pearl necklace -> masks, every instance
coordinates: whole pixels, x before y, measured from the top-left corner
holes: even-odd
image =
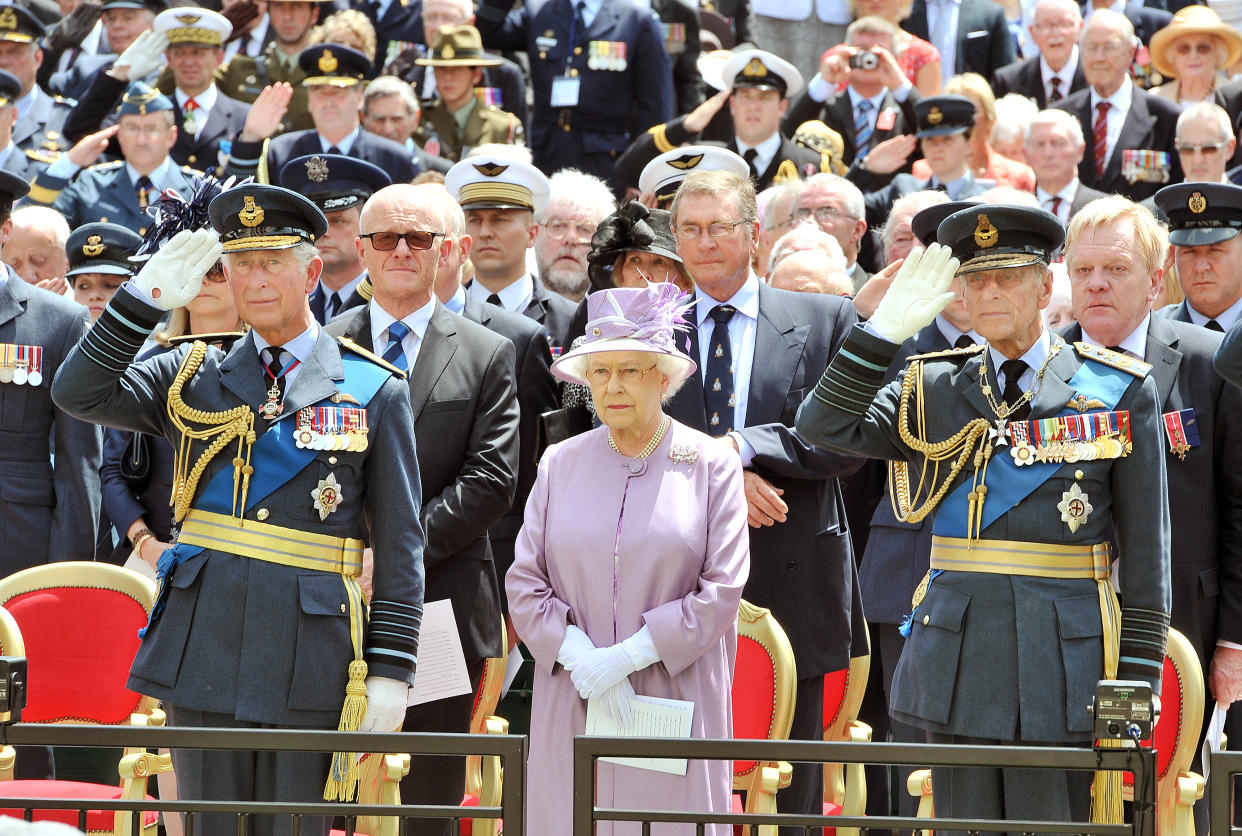
[[[671,419],[667,416],[663,416],[656,432],[650,440],[634,458],[641,459],[649,457],[661,443],[667,432],[671,424]],[[608,430],[608,442],[612,450],[621,455],[625,455],[619,449],[612,435],[611,430]]]

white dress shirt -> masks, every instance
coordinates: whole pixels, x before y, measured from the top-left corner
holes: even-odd
[[[502,307],[511,312],[523,314],[533,299],[534,282],[531,274],[527,273],[496,293],[500,299]],[[484,302],[494,291],[488,290],[477,278],[469,284],[468,293]]]
[[[343,155],[349,155],[353,145],[361,133],[361,126],[358,126],[348,135],[339,142],[334,145]],[[329,142],[322,134],[318,134],[323,153],[328,153],[330,148],[333,147],[334,143]]]
[[[739,156],[744,156],[747,149],[753,147],[757,153],[753,162],[757,176],[763,174],[779,151],[781,143],[781,135],[778,131],[754,147],[743,143],[738,137],[736,141]]]
[[[211,110],[218,100],[218,90],[213,83],[203,92],[193,97],[197,107],[193,112],[195,129],[193,136],[197,139],[210,115]],[[177,103],[183,117],[188,117],[189,113],[186,109],[186,103],[191,97],[178,87],[175,91]],[[180,130],[184,130],[184,121],[182,126],[178,126]]]
[[[1091,108],[1089,118],[1090,125],[1094,125],[1098,104],[1103,101],[1108,101],[1111,105],[1106,114],[1106,134],[1107,152],[1104,163],[1105,168],[1113,157],[1121,130],[1131,106],[1133,95],[1133,84],[1127,75],[1115,93],[1106,99],[1100,97],[1093,87],[1090,94]],[[1090,147],[1093,140],[1090,135],[1085,139]]]
[[[1133,331],[1116,346],[1134,359],[1144,360],[1150,320],[1150,314],[1148,314]],[[1082,341],[1089,344],[1111,349],[1116,347],[1104,344],[1088,333],[1086,329],[1082,327]]]
[[[1075,176],[1069,183],[1055,194],[1049,193],[1037,184],[1036,197],[1039,202],[1040,207],[1056,215],[1063,225],[1068,226],[1070,218],[1070,208],[1080,184],[1079,179]],[[1060,198],[1060,203],[1054,211],[1053,204],[1053,198]]]
[[[1024,391],[1032,389],[1032,398],[1038,391],[1037,373],[1047,359],[1051,348],[1051,335],[1045,327],[1036,341],[1019,359],[1027,364],[1027,368],[1018,379],[1018,385]],[[1003,392],[1007,382],[1000,371],[1001,365],[1009,359],[994,347],[989,346],[989,351],[1000,389]]]
[[[1046,101],[1051,101],[1052,87],[1051,81],[1055,76],[1059,81],[1059,93],[1064,98],[1070,94],[1073,80],[1079,61],[1079,47],[1074,44],[1071,55],[1059,72],[1055,71],[1050,67],[1045,58],[1041,55],[1039,62],[1042,80],[1046,96]]]
[[[410,329],[402,341],[402,347],[406,360],[406,368],[412,370],[415,366],[428,325],[435,308],[436,301],[434,294],[427,304],[400,319]],[[390,341],[389,328],[397,319],[385,310],[374,299],[370,301],[371,310],[371,333],[373,352],[379,355],[383,355]]]
[[[1227,333],[1242,316],[1242,298],[1241,298],[1219,315],[1215,317],[1209,317],[1199,312],[1187,301],[1187,309],[1192,322],[1197,325],[1206,326],[1207,322],[1214,319]]]

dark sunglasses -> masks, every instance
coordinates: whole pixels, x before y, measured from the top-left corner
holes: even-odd
[[[422,231],[414,231],[405,233],[389,232],[376,232],[364,234],[359,234],[358,238],[370,240],[373,247],[378,251],[391,251],[396,249],[399,240],[404,239],[409,250],[425,250],[430,249],[437,237],[443,237],[445,233]]]

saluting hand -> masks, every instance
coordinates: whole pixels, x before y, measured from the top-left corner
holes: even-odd
[[[959,264],[949,248],[934,242],[926,250],[916,247],[909,253],[868,324],[880,337],[895,343],[902,343],[934,320],[935,316],[953,299],[954,295],[950,288]]]
[[[254,142],[271,137],[279,127],[287,111],[293,95],[293,88],[288,82],[278,82],[264,88],[251,106],[246,118],[239,138],[243,141]]]
[[[183,306],[195,298],[201,289],[203,277],[220,257],[222,250],[217,234],[212,229],[202,229],[194,231],[183,230],[149,259],[132,281],[136,289],[150,298],[155,306],[167,311]]]
[[[688,132],[697,134],[703,131],[714,117],[721,109],[732,93],[728,89],[718,93],[707,99],[687,115],[683,120],[682,125]]]
[[[84,168],[94,164],[105,150],[110,140],[119,130],[119,125],[113,125],[81,138],[69,151],[68,156],[69,160],[80,168]]]

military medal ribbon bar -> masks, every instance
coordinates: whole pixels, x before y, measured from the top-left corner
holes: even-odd
[[[307,407],[299,411],[297,419],[298,428],[295,434],[295,442],[298,447],[305,449],[361,452],[367,449],[369,429],[366,410],[361,408],[324,406],[320,407]]]
[[[14,344],[0,344],[0,383],[13,383],[20,385],[40,386],[43,380],[42,370],[43,350],[41,346]]]
[[[1133,451],[1128,410],[1064,416],[1012,423],[1008,426],[1012,444],[1010,452],[1016,464],[1027,465],[1037,462],[1056,463],[1121,458]]]

